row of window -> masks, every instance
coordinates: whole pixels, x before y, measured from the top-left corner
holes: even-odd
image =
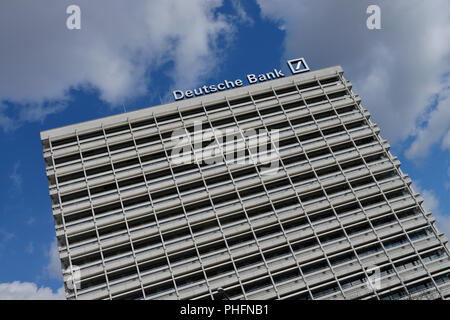
[[[404,298],[417,299],[426,299],[424,300],[440,298],[440,295],[438,291],[431,280],[432,279],[426,279],[407,286],[407,292],[404,288],[400,288],[393,291],[390,291],[382,295],[380,295],[380,299],[385,300],[395,300]],[[441,284],[450,282],[450,272],[448,272],[443,274],[432,277],[435,282],[439,287]],[[419,294],[423,291],[423,295]],[[416,294],[418,296],[411,296]]]
[[[160,239],[157,235],[153,237],[132,242],[134,250],[141,251],[147,248],[158,246]],[[117,247],[103,250],[103,254],[106,259],[115,258],[122,253],[131,251],[130,242]],[[255,240],[251,231],[234,237],[227,238],[227,242],[230,247],[237,244],[248,242],[253,243]],[[100,254],[97,252],[78,258],[72,259],[72,263],[79,266],[88,264],[100,260]],[[211,252],[217,252],[226,248],[225,242],[222,241],[200,248],[200,254],[207,254]],[[297,229],[306,224],[304,217],[290,219],[292,220],[283,223],[286,232],[290,232],[291,228]],[[281,231],[279,225],[256,230],[255,231],[257,237],[267,238],[270,234],[275,234]],[[342,230],[339,230],[322,235],[319,239],[323,244],[344,237]],[[252,209],[246,213],[251,218],[259,216],[261,212],[272,212],[273,209],[269,206]],[[294,248],[301,250],[317,245],[317,239],[313,238],[298,243]],[[349,205],[338,207],[335,210],[338,215],[344,214],[350,210],[357,210],[360,208],[356,202]],[[417,214],[416,210],[411,209],[395,213],[399,219],[404,219]],[[315,216],[311,216],[311,221],[313,224],[327,216],[333,214],[330,209]],[[186,259],[193,256],[197,253],[193,249],[187,252],[181,252],[174,254]],[[165,241],[169,242],[177,238],[177,231],[163,235]],[[365,252],[374,253],[382,248],[376,245],[365,248]],[[379,219],[373,219],[373,223],[374,227],[378,227],[387,221],[383,218]],[[356,232],[362,232],[359,227],[349,227],[347,231],[350,235]],[[402,243],[402,238],[386,242],[386,246],[393,246],[397,243]],[[277,252],[284,250],[288,250],[288,247],[280,247]],[[224,217],[222,223],[226,224],[229,217]],[[274,205],[279,208],[282,204],[282,202]],[[358,252],[361,256],[365,255],[364,251]],[[283,205],[290,204],[288,201],[284,201]],[[193,232],[198,231],[194,225]],[[391,222],[395,217],[389,217]],[[291,198],[291,203],[295,200]]]
[[[91,210],[88,210],[68,215],[64,215],[67,223],[93,216]],[[104,214],[121,208],[120,203],[116,203],[112,205],[101,206],[94,208],[95,215]],[[364,165],[364,161],[360,158],[349,161],[345,161],[340,163],[341,168],[344,170],[354,167]],[[231,172],[233,179],[237,179],[249,176],[255,173],[252,168],[247,168],[242,170],[238,170]],[[369,163],[378,161],[384,158],[384,154],[376,154],[365,157],[365,162]],[[146,178],[149,180],[161,179],[166,174],[165,171],[159,171],[149,174]],[[292,163],[298,162],[300,156],[292,156],[283,160],[282,158],[283,163],[279,163],[280,167],[284,165],[288,166]],[[137,205],[144,202],[148,204],[148,199],[142,199],[145,201],[136,201],[141,198],[134,200],[132,199],[128,200],[124,203],[125,207]],[[224,183],[224,180],[218,179],[220,180],[214,179],[218,177],[211,177],[210,184]],[[329,172],[329,168],[324,168],[316,172],[320,176]],[[258,171],[262,169],[262,166],[257,166]],[[223,177],[228,178],[224,174]]]
[[[194,163],[173,167],[145,175],[145,180],[143,175],[124,179],[114,182],[89,188],[89,192],[86,190],[79,191],[61,196],[62,203],[70,202],[74,200],[85,198],[90,194],[93,199],[95,195],[119,189],[125,188],[146,182],[152,184],[159,180],[169,177],[173,177],[176,182],[176,176],[181,173],[186,174],[188,173],[199,172],[200,169],[198,164],[194,162]],[[354,148],[353,143],[349,142],[333,146],[331,148],[327,147],[321,149],[308,152],[304,154],[300,154],[294,158],[298,162],[302,162],[308,159],[313,160],[316,158],[323,158],[329,156],[333,153],[348,149]],[[365,138],[354,140],[355,144],[357,147],[369,144],[374,142],[377,140],[373,135]],[[186,185],[179,185],[180,192],[192,190],[199,188],[198,184],[202,181],[195,183],[188,182]],[[244,156],[249,157],[250,151],[246,147]],[[249,174],[256,174],[256,170],[254,167],[247,170],[254,170]],[[231,181],[228,175],[228,177],[221,181]],[[203,170],[205,163],[201,163],[200,166]],[[238,164],[239,159],[235,160]],[[177,192],[175,189],[173,193]],[[215,178],[209,178],[210,180]]]
[[[183,215],[183,208],[179,207],[156,213],[159,221],[166,221]],[[234,200],[238,202],[238,193],[233,193],[228,195],[212,198],[215,208],[222,203]],[[76,214],[65,216],[66,224],[74,221],[88,217],[92,217],[92,211],[88,210]],[[291,181],[297,184],[303,181],[315,181],[314,173],[310,172],[291,177]],[[274,190],[285,185],[290,185],[290,180],[286,178],[265,184],[268,191]],[[191,209],[206,209],[211,207],[209,200],[198,202],[184,207],[187,213],[191,212]],[[239,191],[239,196],[244,199],[257,193],[261,192],[265,192],[262,186]],[[120,201],[116,204],[111,204],[94,208],[94,214],[98,214],[115,209],[121,209]],[[140,197],[129,200],[123,202],[125,208],[142,202],[149,204],[148,194]],[[323,191],[319,194],[315,192],[303,194],[300,201],[309,201],[324,196]],[[379,181],[391,178],[395,175],[394,170],[376,174],[375,178]],[[356,179],[351,182],[352,187],[358,187],[362,184],[373,182],[371,177]],[[237,179],[245,175],[257,173],[250,170],[256,170],[251,168],[232,173],[234,179]],[[207,184],[211,182],[215,183],[225,181],[221,179],[217,180],[217,178],[229,179],[228,173],[225,175],[213,178],[214,180],[207,179]],[[334,187],[328,187],[325,191],[329,196],[336,192],[345,191],[344,189],[341,190]],[[149,217],[144,217],[129,221],[135,226],[141,225],[137,221],[148,221]],[[384,198],[376,199],[369,198],[370,201],[364,200],[363,203],[368,205]],[[156,193],[158,199],[166,194],[167,190]],[[321,172],[320,169],[317,173],[319,177],[328,171]],[[397,196],[401,195],[398,191],[392,195]],[[203,186],[203,180],[197,183]],[[345,186],[349,189],[349,185],[345,182]],[[180,191],[184,191],[182,188]]]
[[[302,278],[298,268],[290,266],[281,271],[274,273],[271,278],[268,275],[255,281],[255,280],[244,281],[243,285],[244,289],[247,294],[260,289],[266,289],[274,284],[279,285],[295,278]],[[217,266],[206,268],[206,277],[210,280],[214,277],[230,274],[230,278],[236,272],[240,272],[243,268],[247,268],[258,264],[263,266],[263,258],[259,254],[235,260],[235,266],[230,262]],[[175,283],[178,289],[188,285],[203,283],[205,279],[202,269],[184,276],[176,276]],[[145,294],[149,297],[174,289],[173,283],[170,279],[169,281],[148,286]],[[307,265],[301,265],[302,273],[305,275],[321,271],[325,268],[329,268],[330,265],[324,261],[320,261]],[[311,292],[313,297],[316,298],[336,292],[340,292],[336,283],[318,288],[313,288]],[[340,284],[343,290],[359,285],[366,281],[364,274],[340,280]],[[127,276],[131,276],[135,275],[137,271],[135,266],[108,274],[108,279],[110,282]],[[422,258],[431,257],[433,260],[447,255],[441,248],[421,255]],[[418,257],[413,257],[395,263],[396,269],[401,270],[411,267],[411,261],[416,261]],[[264,258],[268,263],[281,255],[272,253],[275,251],[279,251],[279,248],[265,253]],[[227,285],[227,296],[234,296],[241,295],[240,290],[230,290],[229,286],[235,286],[236,280],[231,284]],[[391,264],[382,268],[382,276],[393,273]],[[424,231],[411,234],[411,238],[418,239],[429,233]],[[342,263],[338,258],[330,258],[330,262],[331,266]],[[412,294],[417,288],[417,284],[408,286]],[[98,278],[103,279],[100,284],[105,282],[104,274]],[[146,271],[140,273],[149,273]]]
[[[122,142],[117,144],[113,144],[106,147],[83,151],[80,156],[80,152],[69,155],[55,158],[53,162],[57,165],[81,159],[81,155],[85,158],[91,157],[95,155],[106,154],[108,153],[108,147],[110,152],[130,147],[134,147],[135,143],[131,139],[131,141]],[[246,113],[232,117],[227,117],[223,119],[211,121],[211,125],[208,123],[202,124],[203,129],[208,129],[208,127],[216,128],[220,128],[225,125],[238,124],[253,118],[260,119],[259,115],[257,111]],[[136,145],[140,145],[158,141],[170,141],[173,137],[173,131],[169,131],[164,133],[159,133],[155,135],[142,138],[136,139]],[[336,115],[335,110],[320,112],[314,115],[315,121]],[[312,120],[313,119],[309,116],[291,120],[293,124],[304,123]],[[297,108],[302,106],[303,101],[297,101],[284,107],[285,110],[289,110],[289,108]],[[281,111],[281,107],[269,108],[262,112],[274,112]],[[269,130],[276,129],[282,124],[274,124],[267,127]],[[321,99],[320,101],[327,102],[325,95],[314,99],[316,100]],[[338,108],[336,111],[341,112],[348,111],[348,109]],[[186,129],[189,131],[193,131],[196,126],[192,126]],[[343,94],[345,96],[345,90]]]
[[[138,165],[140,160],[143,165],[164,160],[167,159],[165,151],[160,151],[158,152],[144,155],[139,158],[134,158],[120,161],[98,167],[87,169],[86,174],[87,177],[94,176],[106,172],[110,172],[114,166],[114,170],[129,170],[127,168],[134,165]],[[341,125],[302,135],[299,136],[300,141],[304,143],[314,139],[322,138],[322,135],[326,137],[331,135],[335,135],[339,133],[342,133],[346,130],[352,130],[364,128],[366,125],[365,121],[355,121],[357,122],[346,123],[345,128]],[[85,177],[84,170],[72,173],[58,176],[58,183],[62,184],[63,183],[81,179]],[[298,140],[294,137],[292,138],[282,139],[279,143],[279,147],[281,148],[291,144],[298,144]],[[352,148],[351,144],[347,143],[332,147],[332,151],[336,152],[348,148]],[[238,151],[233,149],[231,153],[227,153],[223,156],[226,158],[230,155],[232,155]],[[201,161],[201,165],[205,166],[207,161]],[[209,145],[212,141],[207,141],[207,143],[205,147]],[[191,148],[195,148],[197,147],[194,143]],[[271,146],[269,143],[268,150],[271,150]],[[320,154],[313,154],[316,156],[320,156]],[[215,147],[219,147],[216,143]],[[244,150],[248,153],[247,149]]]
[[[263,186],[254,187],[236,192],[235,197],[231,199],[231,195],[225,196],[228,201],[241,199],[258,194],[267,192],[278,189],[278,188],[291,185],[291,181],[297,183],[308,180],[315,179],[314,173],[307,173],[280,180],[268,183]],[[300,195],[300,200],[303,202],[313,200],[326,195],[330,196],[338,192],[343,192],[350,189],[373,183],[374,179],[370,176],[351,181],[349,185],[347,182],[336,186],[325,188],[325,194],[322,190],[312,193],[308,193]],[[121,228],[116,226],[107,226],[109,227],[99,229],[99,234],[105,235],[116,232],[119,230],[125,230],[125,223],[120,223]],[[375,180],[379,182],[391,178],[395,176],[395,171],[388,171],[375,175]],[[87,240],[88,238],[85,233],[69,237],[69,244]],[[165,195],[171,190],[175,193],[177,190],[168,189],[165,193],[160,192],[151,197],[156,200]],[[195,186],[204,188],[203,181],[198,181]],[[211,199],[216,206],[221,202],[216,198]],[[400,195],[399,191],[392,194],[395,195]],[[179,212],[183,215],[183,211],[180,208]],[[391,197],[391,193],[388,193],[387,197]],[[183,189],[179,189],[180,193],[184,191]],[[109,230],[109,232],[104,232],[104,230]],[[78,239],[78,241],[72,240],[74,239]]]
[[[104,134],[109,135],[116,133],[130,130],[130,126],[133,129],[151,126],[157,123],[163,123],[175,119],[180,120],[180,113],[182,118],[194,115],[204,115],[205,113],[231,107],[245,103],[257,102],[257,101],[275,97],[275,94],[280,95],[299,90],[302,91],[313,88],[318,86],[317,81],[307,82],[296,86],[292,86],[287,88],[271,90],[266,92],[256,94],[252,94],[252,97],[249,96],[240,98],[230,99],[228,104],[226,101],[205,106],[191,109],[166,115],[157,116],[142,120],[134,121],[129,124],[121,125],[108,128],[104,130],[99,130],[79,135],[78,137],[79,141],[87,140],[98,137],[104,137]],[[62,139],[58,139],[51,141],[52,146],[53,148],[77,142],[76,136]],[[326,84],[338,81],[340,80],[334,77],[330,78],[330,82],[327,80],[323,80]],[[336,98],[341,95],[331,94],[330,99]]]

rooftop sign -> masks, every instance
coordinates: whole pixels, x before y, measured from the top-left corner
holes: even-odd
[[[173,96],[176,101],[181,100],[185,98],[190,98],[194,97],[199,96],[243,86],[244,85],[244,81],[240,79],[235,79],[237,80],[231,81],[225,80],[217,84],[205,85],[196,89],[192,90],[173,90]],[[285,76],[281,70],[277,69],[273,69],[273,71],[257,75],[253,74],[246,74],[246,83],[251,84],[268,81],[284,77]],[[303,57],[287,61],[289,67],[292,74],[297,74],[309,71],[310,70]]]

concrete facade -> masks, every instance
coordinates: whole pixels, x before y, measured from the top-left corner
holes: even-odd
[[[410,178],[400,170],[400,161],[389,152],[389,143],[380,137],[377,125],[373,123],[340,67],[332,67],[199,97],[42,132],[41,136],[57,237],[68,299],[218,299],[221,287],[230,299],[445,299],[450,296],[449,253],[444,235],[435,228],[432,214],[423,210],[421,196],[412,190]],[[173,152],[183,149],[183,163]],[[255,137],[264,137],[255,144]],[[195,139],[202,132],[207,134]]]

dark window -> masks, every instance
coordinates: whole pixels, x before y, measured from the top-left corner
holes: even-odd
[[[273,97],[274,95],[273,91],[269,91],[267,92],[262,93],[254,95],[253,94],[253,99],[256,100],[264,99],[266,98]]]
[[[124,223],[117,223],[119,224],[112,225],[98,229],[99,236],[103,236],[109,234],[120,231],[122,231],[126,230],[126,224]]]
[[[185,117],[196,114],[200,113],[204,113],[204,109],[200,107],[200,108],[191,109],[191,110],[182,111],[181,114],[184,118]]]
[[[205,181],[207,186],[212,185],[218,183],[223,183],[221,182],[229,181],[231,179],[229,174],[228,173],[218,176],[206,179]]]
[[[306,156],[304,154],[300,154],[298,155],[284,159],[282,159],[283,163],[286,165],[288,165],[294,163],[300,162],[306,160]]]
[[[228,107],[228,105],[226,101],[224,102],[223,102],[207,106],[205,106],[205,108],[207,111],[211,111],[223,108]]]
[[[61,183],[81,178],[84,178],[84,174],[81,170],[80,172],[77,172],[70,174],[59,177],[58,178],[58,183]]]
[[[249,168],[237,171],[231,173],[233,178],[233,179],[237,179],[245,176],[257,173],[254,167],[251,167]]]
[[[293,125],[297,125],[305,123],[312,121],[313,121],[313,118],[310,116],[306,116],[304,117],[293,119],[291,120],[291,124]]]
[[[97,131],[96,131],[79,135],[79,140],[85,140],[96,137],[101,136],[103,137],[103,131],[101,130]]]
[[[333,173],[337,171],[339,171],[339,167],[336,165],[333,166],[317,170],[316,171],[316,172],[319,177],[325,175],[327,175]]]
[[[114,167],[116,170],[121,168],[126,167],[133,165],[139,164],[139,160],[138,158],[135,158],[131,159],[119,162],[114,164]]]
[[[65,222],[68,223],[78,220],[84,219],[85,218],[92,217],[92,211],[90,210],[87,210],[73,214],[65,216],[64,217]]]
[[[386,193],[387,200],[388,199],[390,199],[400,197],[405,195],[409,193],[405,190],[407,189],[399,189],[401,190],[397,190],[390,192]]]
[[[322,130],[323,135],[325,136],[333,134],[344,131],[344,127],[340,125],[338,126]]]
[[[355,146],[350,142],[346,143],[345,143],[333,146],[331,148],[333,152],[337,152],[347,149],[352,148]]]
[[[298,142],[297,138],[293,137],[294,138],[290,138],[283,140],[279,141],[279,146],[280,148],[285,146],[294,144],[298,144]]]
[[[130,130],[130,128],[128,124],[125,125],[119,126],[118,126],[106,129],[105,128],[105,133],[108,134],[116,133],[121,131]]]
[[[364,207],[376,204],[382,202],[384,202],[384,197],[380,195],[379,196],[371,197],[360,201],[361,205]]]
[[[332,100],[330,99],[340,98],[347,95],[347,91],[345,90],[343,91],[342,91],[334,93],[328,94],[329,99]]]
[[[177,194],[177,191],[175,187],[172,188],[156,192],[151,194],[153,200],[157,200],[161,198],[166,197],[168,196]]]
[[[239,192],[240,197],[245,197],[259,193],[264,192],[264,188],[262,186],[259,186],[255,187],[240,191]]]
[[[214,127],[218,127],[226,124],[233,123],[234,123],[234,121],[233,117],[227,117],[227,118],[214,121],[211,122],[212,126]]]
[[[86,172],[87,176],[89,176],[105,172],[111,170],[113,170],[112,169],[111,165],[107,165],[103,166],[90,169],[87,169]]]
[[[196,189],[201,188],[205,187],[204,186],[203,180],[198,180],[200,181],[196,181],[185,184],[178,187],[180,193]]]
[[[354,105],[350,106],[340,108],[336,108],[336,112],[339,114],[347,113],[357,109],[358,108]]]
[[[299,136],[299,138],[302,142],[313,139],[320,137],[321,137],[321,136],[320,132],[315,132],[307,134],[306,134]]]
[[[300,199],[303,203],[304,202],[315,200],[324,196],[324,194],[322,190],[320,190],[318,191],[303,195],[300,195]]]
[[[330,187],[326,189],[325,190],[325,191],[329,196],[336,193],[342,192],[350,189],[347,183],[344,183],[339,185]]]
[[[274,203],[274,208],[277,210],[287,207],[300,204],[297,198],[298,197],[293,197],[295,198],[291,198],[277,202]]]
[[[90,191],[92,195],[94,195],[100,193],[109,191],[114,190],[116,189],[116,185],[115,183],[111,183],[109,184],[108,184],[96,187],[90,188]]]
[[[289,122],[285,121],[283,122],[282,122],[274,124],[267,126],[267,130],[270,131],[276,129],[281,129],[286,127],[290,127]]]
[[[353,188],[355,188],[369,184],[375,181],[373,179],[372,177],[366,177],[364,178],[363,178],[353,181],[350,183]]]
[[[318,82],[317,81],[313,81],[313,82],[304,83],[302,84],[298,84],[297,86],[299,90],[304,90],[309,89],[313,87],[318,86]]]
[[[341,230],[340,230],[320,236],[319,239],[321,243],[324,243],[332,241],[345,237],[345,235],[343,231]]]
[[[136,140],[136,144],[139,145],[148,143],[156,141],[159,141],[160,139],[159,135],[154,135],[152,136],[145,137],[137,139]]]
[[[319,81],[322,85],[325,85],[331,83],[340,81],[340,78],[338,77],[331,77],[333,78],[323,79]]]
[[[364,163],[362,159],[356,159],[351,161],[343,163],[340,164],[342,169],[343,170],[344,170],[355,167],[365,164]]]
[[[166,176],[172,176],[170,169],[166,169],[166,170],[157,171],[153,173],[146,175],[146,179],[149,183],[150,182],[159,178]]]
[[[328,265],[326,261],[319,261],[321,262],[317,262],[301,267],[303,274],[307,274],[321,270],[325,268],[328,268]]]
[[[324,156],[330,154],[330,152],[329,148],[322,148],[324,149],[315,150],[317,151],[312,151],[307,153],[308,157],[311,159]]]
[[[287,110],[295,108],[304,106],[304,104],[303,100],[298,100],[300,101],[297,101],[285,104],[283,106],[284,109]]]
[[[239,121],[247,120],[248,119],[252,118],[259,117],[258,113],[256,112],[249,112],[251,113],[247,113],[240,115],[236,116],[236,120]]]
[[[133,178],[121,181],[118,182],[120,188],[121,188],[132,185],[145,182],[143,176],[138,176]]]
[[[280,111],[281,111],[281,107],[277,106],[273,107],[260,110],[259,111],[261,115],[265,115],[273,113]]]
[[[251,97],[247,96],[249,97],[237,98],[239,99],[230,100],[229,102],[231,106],[244,103],[246,102],[250,102],[252,101]]]
[[[75,154],[59,158],[56,158],[54,161],[56,165],[67,162],[72,161],[79,160],[80,158],[80,154],[78,153],[76,154]]]
[[[55,147],[66,144],[73,143],[77,141],[76,137],[71,137],[62,139],[59,140],[51,141],[52,147]]]
[[[142,203],[150,203],[150,200],[148,195],[146,195],[138,197],[123,201],[123,206],[126,207],[127,207]]]
[[[317,120],[318,120],[334,116],[337,114],[333,111],[324,111],[326,112],[322,112],[320,113],[314,114],[314,118]]]
[[[315,175],[311,172],[307,172],[309,173],[306,173],[292,177],[291,178],[291,179],[293,183],[297,183],[312,179],[316,178],[315,177]]]
[[[128,141],[126,142],[125,142],[109,146],[110,151],[115,151],[121,149],[122,149],[130,147],[134,147],[134,142],[132,141]]]
[[[155,123],[153,118],[149,118],[149,119],[144,120],[131,123],[131,127],[134,128],[142,127],[145,126],[150,125]]]
[[[393,170],[391,171],[384,172],[376,175],[375,174],[375,178],[377,181],[381,181],[396,176],[396,172]]]
[[[165,153],[163,150],[162,152],[150,154],[145,156],[141,156],[141,160],[143,163],[146,162],[151,161],[162,158],[166,157]]]
[[[356,128],[359,128],[366,125],[366,122],[364,121],[356,121],[358,122],[353,122],[345,124],[346,129],[349,130]]]
[[[325,103],[326,99],[325,101],[325,96],[322,95],[317,97],[307,99],[305,100],[308,105],[314,104],[317,103],[324,101]]]
[[[156,118],[157,122],[162,122],[175,119],[179,119],[180,118],[178,113],[172,113],[172,114],[160,116]]]
[[[275,90],[276,94],[279,95],[295,91],[296,92],[297,92],[297,88],[294,86],[290,86],[292,87],[282,88],[284,89],[279,89]]]
[[[361,209],[360,208],[357,202],[352,203],[348,204],[338,207],[335,208],[336,213],[339,215],[352,211],[359,209]]]
[[[87,151],[82,152],[83,159],[84,158],[90,157],[92,156],[101,154],[105,153],[109,152],[108,151],[107,147],[102,147],[104,148],[100,148]]]

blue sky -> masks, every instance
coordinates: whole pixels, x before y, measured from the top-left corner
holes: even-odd
[[[123,106],[129,111],[170,101],[172,89],[186,90],[201,85],[242,78],[248,73],[264,73],[280,67],[287,73],[286,59],[305,57],[312,70],[340,64],[374,120],[381,128],[381,135],[392,144],[392,153],[400,158],[403,171],[413,179],[415,190],[422,193],[426,207],[432,210],[438,220],[440,230],[450,234],[450,87],[449,83],[450,65],[450,3],[446,0],[420,1],[398,0],[394,3],[387,1],[322,0],[318,1],[287,0],[211,1],[202,0],[180,1],[86,1],[59,1],[46,6],[45,2],[4,0],[0,4],[0,142],[3,152],[0,161],[0,272],[0,298],[62,298],[62,283],[55,246],[55,234],[39,135],[40,131],[123,112]],[[72,3],[81,7],[81,30],[67,30],[65,9]],[[366,26],[368,4],[378,4],[381,9],[381,30],[369,30]]]

